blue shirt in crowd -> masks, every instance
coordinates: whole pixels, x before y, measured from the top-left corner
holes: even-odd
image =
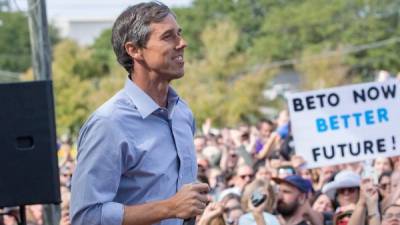
[[[252,213],[248,213],[243,215],[239,218],[239,225],[256,225],[256,222],[254,217]],[[263,212],[264,220],[267,225],[278,225],[280,224],[277,218],[273,215],[269,213],[265,212]]]
[[[168,108],[162,108],[149,96],[131,81],[127,80],[124,88],[93,113],[81,129],[78,141],[78,149],[77,166],[72,179],[71,216],[72,225],[122,225],[124,205],[133,205],[162,200],[172,197],[184,184],[195,182],[197,174],[197,167],[193,139],[195,127],[192,113],[188,107],[178,96],[171,87],[168,92]],[[162,225],[172,225],[183,224],[181,219],[169,219],[161,222]]]

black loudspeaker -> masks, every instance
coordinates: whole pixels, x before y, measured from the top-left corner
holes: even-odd
[[[56,141],[53,94],[51,81],[35,81],[33,82],[25,82],[0,84],[0,197],[0,207],[36,204],[61,203]]]

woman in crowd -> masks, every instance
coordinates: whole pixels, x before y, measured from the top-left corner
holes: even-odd
[[[247,213],[242,216],[239,221],[239,225],[279,225],[278,219],[270,213],[273,211],[275,203],[275,197],[274,193],[273,188],[269,182],[265,180],[257,180],[257,179],[245,187],[242,198],[242,207]]]

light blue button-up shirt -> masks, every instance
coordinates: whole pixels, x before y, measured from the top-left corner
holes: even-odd
[[[167,199],[171,197],[185,184],[194,182],[197,175],[197,167],[193,139],[195,128],[193,116],[188,106],[180,99],[171,87],[168,92],[168,108],[161,108],[143,91],[130,80],[127,80],[124,88],[93,113],[81,129],[78,144],[77,166],[72,179],[71,218],[73,225],[122,225],[124,205],[133,205]],[[161,222],[162,225],[172,225],[183,224],[181,219],[169,219]]]

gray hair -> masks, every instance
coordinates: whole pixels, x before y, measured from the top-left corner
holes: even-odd
[[[111,42],[118,61],[130,74],[133,72],[133,60],[127,53],[125,49],[125,43],[132,42],[136,47],[141,48],[145,47],[149,38],[151,30],[150,28],[150,24],[156,22],[160,22],[171,13],[175,18],[175,14],[165,5],[159,2],[155,1],[154,2],[142,3],[129,7],[119,15],[114,24],[112,30],[112,37]]]

